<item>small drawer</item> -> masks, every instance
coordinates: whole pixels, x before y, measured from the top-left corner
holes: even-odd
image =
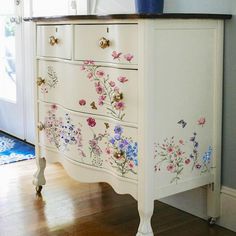
[[[64,59],[71,59],[72,57],[72,26],[70,25],[55,25],[43,26],[39,25],[41,26],[37,26],[37,56],[44,57],[52,57]]]
[[[116,24],[112,25],[75,25],[75,60],[91,60],[101,62],[106,62],[124,64],[138,64],[138,28],[137,24]]]
[[[91,115],[86,116],[79,113],[73,112],[66,109],[55,104],[47,104],[39,103],[39,125],[38,123],[40,145],[50,147],[76,162],[84,164],[88,166],[96,167],[119,176],[136,180],[138,175],[138,154],[137,129],[121,125],[115,121],[111,121]]]
[[[110,67],[103,67],[96,63],[90,61],[86,61],[80,65],[76,65],[68,63],[39,60],[38,63],[38,98],[42,101],[59,104],[69,109],[86,113],[92,113],[97,115],[110,117],[116,120],[133,123],[137,124],[138,110],[138,91],[137,87],[138,75],[138,71],[136,70],[112,68]]]

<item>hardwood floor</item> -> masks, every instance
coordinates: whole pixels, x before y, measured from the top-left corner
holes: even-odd
[[[46,171],[47,184],[43,189],[41,197],[35,195],[35,190],[32,184],[32,175],[35,170],[35,160],[0,166],[0,236],[45,236],[49,235],[62,236],[131,236],[135,235],[139,223],[139,219],[136,202],[133,198],[127,195],[122,196],[117,194],[106,184],[82,184],[75,181],[68,177],[64,170],[59,164],[47,166]],[[210,228],[206,222],[198,218],[159,202],[156,202],[152,224],[154,229],[155,235],[164,236],[235,236],[236,233],[227,230],[217,226]]]

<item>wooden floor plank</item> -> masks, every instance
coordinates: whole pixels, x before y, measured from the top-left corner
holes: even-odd
[[[47,184],[43,189],[41,197],[37,196],[32,182],[32,175],[35,169],[35,161],[31,160],[8,165],[0,166],[0,236],[109,236],[134,236],[138,227],[139,219],[136,201],[129,195],[117,195],[110,186],[104,183],[92,184],[86,184],[80,183],[68,177],[63,168],[58,164],[48,165],[46,171]],[[152,223],[155,235],[164,236],[236,236],[236,233],[227,230],[217,226],[210,228],[206,222],[198,218],[157,201],[155,204],[155,210]]]

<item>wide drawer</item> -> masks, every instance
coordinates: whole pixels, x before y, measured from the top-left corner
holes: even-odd
[[[137,123],[138,103],[137,81],[138,77],[137,70],[120,69],[108,67],[102,67],[91,62],[87,61],[80,65],[58,62],[38,60],[38,96],[40,100],[59,104],[69,109],[86,113],[91,113],[109,117],[117,120],[134,123]]]
[[[138,28],[137,24],[114,24],[110,25],[75,25],[75,60],[92,60],[100,62],[105,62],[125,64],[138,64]]]
[[[39,138],[41,146],[47,146],[55,149],[62,154],[71,159],[77,162],[103,169],[107,169],[119,176],[133,179],[137,179],[138,161],[137,129],[123,126],[116,122],[110,122],[101,118],[90,115],[86,116],[78,113],[69,111],[55,104],[47,104],[39,103]]]
[[[44,57],[53,57],[65,59],[71,59],[72,57],[72,26],[70,25],[49,25],[45,26],[43,25],[39,25],[41,26],[37,26],[37,56]]]

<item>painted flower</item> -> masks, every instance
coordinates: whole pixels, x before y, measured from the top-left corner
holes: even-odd
[[[124,58],[129,62],[131,62],[131,60],[135,57],[131,54],[129,53],[125,55],[124,54]]]
[[[90,140],[89,143],[93,153],[97,156],[100,156],[102,153],[102,151],[98,144],[98,140],[94,139],[92,140]]]
[[[56,104],[52,104],[51,107],[51,109],[53,112],[57,110],[58,108]]]
[[[123,54],[120,52],[119,53],[115,51],[113,51],[112,54],[113,60],[117,59],[120,60],[120,56]]]
[[[181,139],[180,138],[179,143],[182,145],[184,145],[184,141]]]
[[[123,136],[123,129],[120,125],[116,125],[114,129],[114,136],[110,138],[108,146],[113,150],[115,150],[110,160],[111,160],[110,164],[115,168],[123,175],[124,175],[129,172],[136,174],[135,167],[138,166],[138,143],[133,141],[131,138],[126,138],[128,137]]]
[[[119,125],[115,126],[114,130],[115,134],[122,134],[123,132],[123,127]]]
[[[82,72],[83,71],[87,69],[86,68],[83,64],[81,67]]]
[[[198,169],[201,169],[201,165],[200,164],[196,164],[196,166],[194,166]]]
[[[111,87],[115,87],[115,85],[116,85],[114,81],[110,81],[109,84]]]
[[[205,163],[210,163],[212,156],[212,147],[210,146],[209,145],[208,149],[207,153],[206,151],[202,158],[204,163],[207,164]]]
[[[85,71],[87,77],[90,81],[94,83],[95,90],[98,95],[97,105],[102,106],[104,105],[106,109],[108,114],[117,119],[122,120],[123,120],[124,116],[125,116],[124,109],[124,103],[120,102],[119,104],[120,99],[115,100],[115,101],[111,98],[118,94],[120,94],[120,90],[118,86],[116,86],[116,82],[114,80],[110,80],[109,74],[106,74],[104,70],[100,66],[96,66],[93,61],[85,61],[82,68],[81,69]],[[120,77],[119,80],[123,83],[127,82],[127,78],[123,77]],[[91,108],[96,110],[98,109],[94,101],[91,104]],[[118,58],[121,54],[117,55],[119,54],[115,52],[113,52],[113,56]]]
[[[106,98],[106,96],[102,95],[99,97],[98,105],[102,106],[103,104],[104,106],[104,102]]]
[[[171,172],[174,172],[174,165],[172,164],[170,164],[167,166],[167,170]]]
[[[113,154],[112,153],[112,150],[108,147],[105,149],[105,153],[109,155]]]
[[[177,155],[180,156],[183,154],[181,151],[177,151]]]
[[[91,72],[87,74],[87,78],[90,79],[93,77],[93,72],[92,74]]]
[[[120,90],[119,87],[116,86],[114,89],[114,92],[119,93]]]
[[[169,146],[167,149],[168,154],[169,153],[172,153],[173,151],[173,147]]]
[[[120,142],[118,146],[120,148],[118,149],[124,150],[125,146],[123,142]]]
[[[134,162],[132,161],[129,162],[129,166],[132,170],[134,167]]]
[[[187,165],[191,162],[190,159],[186,159],[185,161],[185,165],[186,163]]]
[[[197,121],[198,125],[199,125],[203,127],[204,126],[206,122],[206,118],[202,117]]]
[[[129,143],[127,140],[121,140],[121,141],[118,146],[121,150],[125,149]]]
[[[94,118],[90,117],[87,119],[87,122],[90,127],[95,127],[96,126],[96,122]]]
[[[94,148],[95,147],[96,147],[98,143],[99,142],[95,139],[89,141],[90,146]]]
[[[115,134],[114,139],[115,137],[115,140],[119,141],[121,139],[121,135],[119,134]]]
[[[79,101],[79,105],[81,106],[85,106],[86,104],[86,100],[82,99],[80,100]]]
[[[96,75],[101,78],[105,76],[105,72],[100,70],[96,72]]]
[[[95,85],[96,90],[97,94],[103,94],[104,93],[104,89],[100,82],[96,82]]]
[[[94,65],[94,61],[92,60],[85,60],[84,63],[86,65]]]
[[[122,83],[124,83],[128,81],[128,79],[126,77],[122,76],[121,76],[117,78],[118,81]]]
[[[126,155],[128,160],[132,160],[136,161],[137,160],[138,150],[137,144],[136,142],[133,144],[128,144],[127,148],[126,149]],[[138,161],[137,164],[138,166]]]
[[[110,143],[114,145],[116,141],[114,138],[111,138],[109,141]]]
[[[125,109],[125,103],[121,101],[117,102],[116,102],[114,106],[117,110],[121,110],[121,111]]]

